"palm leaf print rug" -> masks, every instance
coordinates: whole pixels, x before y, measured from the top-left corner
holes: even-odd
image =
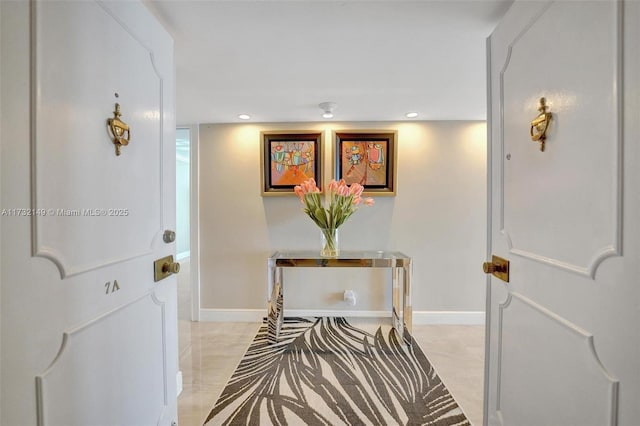
[[[413,338],[410,346],[401,342],[391,326],[377,325],[370,331],[354,327],[346,319],[338,317],[320,317],[316,318],[286,318],[278,342],[270,345],[267,335],[267,325],[263,324],[205,422],[206,426],[223,425],[471,425]]]

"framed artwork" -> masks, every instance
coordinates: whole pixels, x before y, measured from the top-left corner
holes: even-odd
[[[340,131],[334,132],[334,176],[336,180],[344,179],[347,184],[358,183],[364,186],[364,194],[371,196],[381,196],[388,195],[392,196],[396,194],[396,149],[397,131],[382,131],[372,130],[370,131]]]
[[[293,195],[295,186],[310,178],[314,178],[318,187],[322,189],[322,166],[323,132],[302,131],[294,132],[278,131],[280,132],[261,132],[261,180],[263,196]]]

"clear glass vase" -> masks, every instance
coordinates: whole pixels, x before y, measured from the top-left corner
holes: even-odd
[[[337,257],[339,254],[339,235],[338,228],[321,228],[321,246],[320,257]]]

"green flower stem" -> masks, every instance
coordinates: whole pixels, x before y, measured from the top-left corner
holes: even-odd
[[[320,254],[324,257],[334,257],[338,256],[338,250],[336,236],[337,238],[337,228],[322,228],[321,231],[324,237],[324,245],[322,249]]]

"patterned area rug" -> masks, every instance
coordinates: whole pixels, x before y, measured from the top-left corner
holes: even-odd
[[[411,347],[400,342],[392,328],[378,325],[371,332],[355,327],[342,318],[322,318],[313,319],[299,318],[286,318],[278,344],[269,344],[266,323],[261,328],[206,420],[205,425],[461,425],[471,425],[413,338]]]

